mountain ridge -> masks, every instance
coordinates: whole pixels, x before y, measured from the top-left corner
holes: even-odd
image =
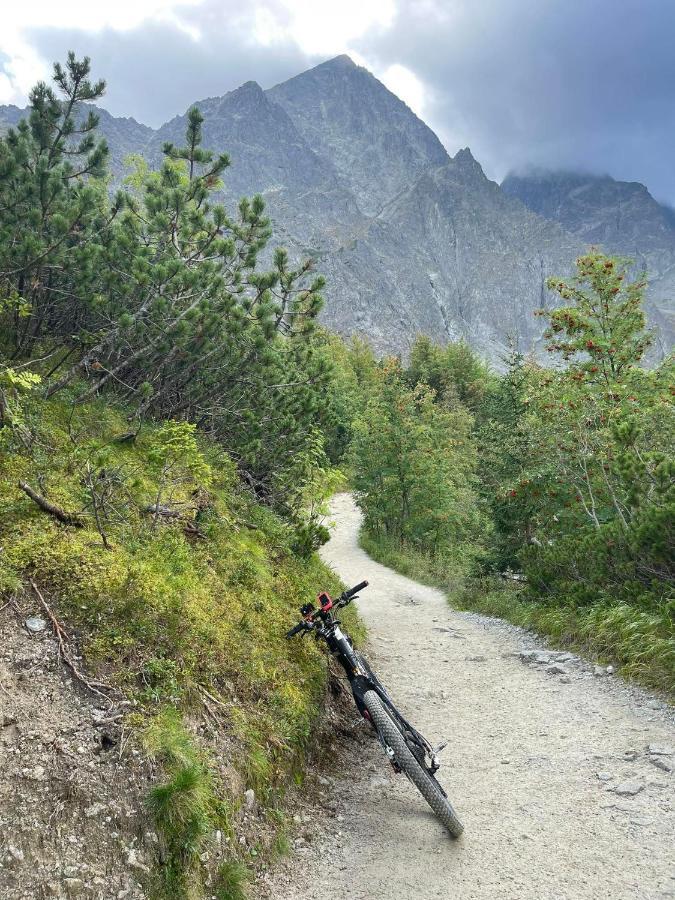
[[[556,207],[549,176],[543,176],[538,200],[535,188],[512,177],[500,185],[489,179],[467,146],[451,157],[434,132],[368,70],[343,55],[322,63],[266,90],[252,80],[225,94],[196,101],[204,116],[204,146],[228,153],[232,162],[224,177],[223,200],[234,204],[242,195],[263,194],[273,226],[275,243],[286,244],[293,259],[310,256],[327,279],[324,322],[344,335],[359,333],[369,338],[378,352],[407,353],[419,332],[442,342],[464,338],[496,364],[514,339],[524,352],[541,350],[542,324],[533,311],[554,301],[545,286],[546,276],[570,273],[574,259],[602,234],[606,251],[623,253],[629,234],[626,224],[613,223],[606,182],[592,184],[586,202],[570,197],[575,185],[560,188],[562,202]],[[660,221],[647,188],[632,189],[633,206],[621,199],[627,190],[612,180],[620,209],[634,217],[633,233],[653,236],[640,244],[638,258],[653,274],[648,305],[651,318],[662,327],[662,351],[673,342],[672,297],[675,293],[675,228],[662,210]],[[188,113],[173,117],[157,129],[101,111],[101,133],[110,142],[113,183],[123,180],[125,156],[138,152],[157,165],[164,141],[182,142]],[[22,111],[0,106],[0,127],[15,124]]]

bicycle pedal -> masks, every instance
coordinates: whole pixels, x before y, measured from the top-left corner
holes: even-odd
[[[444,741],[439,744],[434,748],[432,748],[432,755],[437,758],[441,753],[448,745],[449,741]]]

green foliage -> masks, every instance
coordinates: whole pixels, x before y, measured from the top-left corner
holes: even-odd
[[[632,261],[608,256],[596,251],[592,251],[576,260],[577,274],[571,279],[548,278],[547,287],[557,292],[563,300],[571,301],[571,305],[540,313],[548,317],[550,324],[544,336],[549,340],[547,351],[561,354],[564,360],[574,360],[572,371],[593,381],[601,381],[608,388],[641,359],[651,340],[651,335],[645,331],[645,319],[642,304],[646,280],[645,276],[636,281],[629,281],[627,275]]]
[[[219,900],[246,900],[247,895],[246,886],[249,882],[251,877],[250,872],[246,865],[240,861],[227,861],[221,865],[218,877],[215,896]]]
[[[41,383],[40,375],[27,371],[18,371],[12,367],[0,368],[0,435],[4,429],[13,430],[20,430],[25,428],[25,421],[22,401],[23,395],[31,391]]]
[[[407,544],[433,555],[461,545],[467,548],[477,543],[480,533],[488,525],[478,507],[474,490],[475,451],[471,437],[472,417],[459,403],[449,408],[437,400],[434,392],[422,382],[409,389],[398,363],[390,360],[379,373],[370,390],[370,396],[362,417],[355,421],[352,445],[352,477],[359,504],[363,510],[365,531],[376,537]]]
[[[262,197],[242,198],[234,215],[214,200],[229,163],[227,155],[202,148],[202,115],[196,107],[189,111],[184,146],[164,145],[164,161],[157,172],[139,162],[125,190],[110,199],[106,186],[107,145],[96,137],[97,117],[86,104],[101,97],[105,84],[89,82],[90,60],[77,61],[70,53],[66,67],[54,66],[55,91],[41,83],[32,92],[29,118],[0,139],[0,356],[42,375],[46,397],[78,384],[80,403],[104,391],[116,393],[135,408],[136,431],[148,416],[190,421],[207,430],[227,448],[258,497],[289,516],[288,491],[302,478],[302,459],[315,431],[325,423],[331,364],[313,336],[323,283],[308,261],[293,264],[285,250],[276,248],[272,269],[263,272],[257,262],[271,236]]]
[[[416,340],[411,353],[409,366],[405,374],[406,380],[413,386],[424,384],[432,389],[439,401],[449,404],[457,400],[471,411],[475,415],[481,411],[484,394],[494,380],[489,368],[464,340],[441,347],[433,343],[428,337],[420,336]]]
[[[577,260],[577,274],[570,280],[551,279],[549,284],[568,304],[541,314],[549,318],[547,350],[561,355],[565,367],[545,368],[514,350],[509,355],[505,375],[496,378],[463,344],[437,347],[424,337],[415,343],[407,369],[394,360],[374,367],[352,429],[351,476],[364,513],[363,546],[378,559],[412,577],[439,585],[470,607],[503,616],[621,666],[624,673],[672,690],[675,560],[675,480],[672,358],[650,371],[638,366],[650,341],[641,307],[645,281],[629,279],[629,263],[592,252]],[[520,592],[486,576],[510,571],[525,573]]]

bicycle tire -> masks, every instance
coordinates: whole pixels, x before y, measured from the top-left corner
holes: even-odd
[[[401,730],[387,711],[380,697],[373,689],[365,693],[364,702],[378,733],[387,746],[393,750],[396,763],[420,792],[439,820],[447,829],[453,838],[458,838],[464,830],[463,826],[437,781],[420,763],[410,749]]]

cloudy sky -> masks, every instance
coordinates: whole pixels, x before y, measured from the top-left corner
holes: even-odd
[[[0,103],[24,103],[31,84],[49,75],[51,60],[62,59],[69,48],[93,58],[95,75],[107,78],[109,88],[104,105],[115,115],[130,115],[155,127],[197,99],[221,94],[252,78],[266,88],[334,55],[345,53],[372,71],[434,128],[451,153],[468,144],[490,177],[501,180],[508,171],[533,165],[582,169],[646,183],[658,199],[675,205],[675,0],[336,0],[98,0],[24,0],[3,3],[0,38]]]

